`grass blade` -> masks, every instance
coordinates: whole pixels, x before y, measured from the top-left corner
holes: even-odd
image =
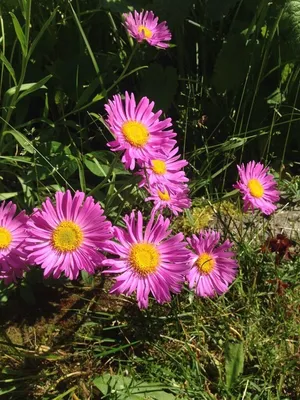
[[[2,61],[3,65],[4,65],[11,76],[13,80],[15,85],[17,85],[16,76],[15,77],[15,72],[11,64],[7,59],[3,53],[1,51],[0,53],[0,61]]]
[[[15,31],[16,34],[18,39],[21,46],[22,52],[24,57],[28,56],[27,55],[27,51],[26,40],[25,35],[17,18],[14,13],[10,12],[9,14],[11,15]]]

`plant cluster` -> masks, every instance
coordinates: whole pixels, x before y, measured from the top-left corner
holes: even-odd
[[[220,233],[212,231],[203,231],[184,242],[183,232],[171,236],[170,220],[160,215],[156,218],[156,214],[166,208],[176,216],[191,204],[188,194],[187,179],[182,168],[188,163],[179,159],[177,143],[170,118],[159,120],[163,111],[152,112],[155,103],[144,97],[136,105],[135,96],[126,92],[124,102],[119,94],[106,104],[107,122],[115,140],[107,144],[114,151],[121,151],[125,169],[133,170],[138,166],[137,174],[142,176],[141,184],[150,194],[146,201],[153,200],[150,220],[144,230],[142,212],[127,214],[124,219],[127,230],[113,226],[103,215],[103,208],[90,196],[84,199],[85,193],[77,191],[73,198],[69,190],[56,193],[56,202],[54,206],[49,198],[27,218],[24,211],[14,218],[16,208],[11,202],[6,205],[2,203],[1,215],[2,221],[0,246],[2,251],[1,276],[7,284],[21,276],[27,264],[40,265],[46,278],[51,275],[58,279],[63,272],[69,279],[77,279],[80,270],[92,274],[103,266],[111,267],[103,273],[119,274],[110,293],[125,293],[129,295],[136,291],[139,308],[147,308],[149,293],[160,303],[171,301],[171,292],[180,293],[185,278],[189,283],[190,288],[196,287],[196,294],[205,297],[224,293],[235,278],[237,267],[229,240],[220,245]],[[279,195],[274,178],[262,164],[253,161],[239,167],[240,180],[235,186],[243,193],[244,209],[260,209],[266,216],[275,211]],[[125,16],[125,24],[130,34],[140,41],[146,40],[151,45],[161,46],[161,41],[167,42],[171,37],[166,22],[157,25],[158,19],[151,13],[134,13],[134,19],[131,13]],[[118,255],[117,259],[106,258],[102,252]]]

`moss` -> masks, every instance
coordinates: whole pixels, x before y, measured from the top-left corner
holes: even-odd
[[[198,199],[194,202],[195,206],[188,210],[186,210],[184,214],[176,219],[173,224],[173,230],[178,232],[180,231],[187,235],[195,234],[202,230],[206,228],[212,227],[214,219],[220,217],[224,218],[239,219],[242,217],[242,213],[236,205],[228,201],[224,201],[212,204],[206,204],[202,199]]]

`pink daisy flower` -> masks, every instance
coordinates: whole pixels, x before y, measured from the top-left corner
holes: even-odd
[[[125,26],[129,34],[139,42],[146,40],[150,45],[165,49],[169,47],[169,43],[165,43],[170,41],[172,36],[165,21],[158,24],[158,17],[155,17],[153,11],[143,11],[139,13],[135,10],[133,15],[130,11],[130,13],[124,14],[125,22]]]
[[[251,161],[245,165],[237,166],[239,173],[240,180],[233,186],[239,190],[243,194],[244,206],[244,211],[246,211],[250,208],[253,212],[254,209],[260,209],[264,214],[269,215],[275,211],[277,207],[273,203],[278,201],[280,197],[280,193],[277,189],[277,184],[272,174],[268,174],[269,169],[262,164]]]
[[[137,175],[141,175],[143,179],[139,184],[140,188],[146,185],[150,186],[160,184],[165,186],[168,188],[176,188],[179,182],[182,183],[188,182],[188,178],[186,176],[184,171],[182,169],[189,163],[185,160],[180,160],[180,154],[177,154],[179,149],[178,148],[172,149],[168,155],[161,153],[157,159],[152,159],[145,161],[144,169],[137,172]]]
[[[125,91],[125,101],[122,101],[120,94],[113,96],[113,101],[109,100],[105,108],[108,114],[107,122],[111,130],[115,137],[114,141],[108,143],[108,146],[114,151],[124,151],[122,161],[127,169],[134,169],[136,161],[142,164],[150,158],[157,159],[157,154],[161,149],[166,152],[170,151],[173,147],[176,141],[172,139],[177,134],[171,130],[166,129],[172,126],[170,118],[160,121],[159,118],[163,111],[153,112],[154,102],[150,102],[147,97],[143,97],[137,105],[136,104],[134,93],[129,94]]]
[[[77,191],[72,199],[71,191],[64,192],[57,192],[55,196],[57,204],[53,205],[49,198],[42,204],[41,209],[35,209],[28,223],[28,238],[26,241],[26,248],[29,253],[28,257],[29,263],[41,265],[44,270],[44,275],[47,279],[52,273],[54,278],[58,278],[63,272],[69,279],[76,279],[80,270],[84,270],[92,274],[105,258],[98,250],[102,250],[106,240],[112,238],[112,227],[110,223],[103,214],[103,208],[90,197],[85,198],[85,193]]]
[[[154,206],[153,210],[154,214],[157,210],[161,210],[165,208],[169,208],[174,215],[176,216],[186,208],[191,208],[191,201],[189,197],[189,190],[187,185],[185,184],[178,183],[175,191],[174,188],[168,188],[165,186],[160,185],[156,185],[151,187],[145,187],[150,194],[151,195],[144,200],[147,201],[154,201]]]
[[[170,292],[179,293],[183,284],[185,275],[188,269],[189,252],[186,248],[186,243],[183,241],[184,237],[182,232],[170,237],[171,230],[169,230],[170,220],[164,218],[160,215],[155,222],[153,214],[144,231],[143,226],[143,217],[141,212],[137,212],[137,219],[134,211],[130,215],[126,215],[124,219],[127,230],[114,226],[114,236],[118,242],[110,242],[107,249],[110,253],[118,255],[119,259],[107,259],[102,263],[112,268],[103,272],[113,274],[119,274],[116,278],[116,282],[109,293],[111,293],[131,295],[136,289],[138,305],[141,308],[148,308],[148,298],[151,291],[158,303],[170,302],[171,298]]]
[[[190,289],[195,288],[196,295],[203,297],[211,297],[217,294],[222,294],[228,290],[228,286],[235,278],[237,271],[238,265],[235,259],[233,259],[235,253],[230,250],[233,244],[228,239],[222,244],[220,244],[220,233],[213,231],[200,231],[199,236],[193,235],[192,237],[187,239],[190,246],[192,248],[190,262],[191,268],[187,276]]]
[[[2,202],[0,206],[0,279],[3,279],[4,283],[8,284],[12,282],[16,282],[16,278],[22,278],[23,272],[27,270],[26,263],[27,255],[24,249],[24,241],[27,236],[26,231],[26,223],[28,218],[24,211],[16,215],[16,205],[11,202],[8,203]]]

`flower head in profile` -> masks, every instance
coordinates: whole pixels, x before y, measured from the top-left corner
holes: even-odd
[[[52,273],[54,278],[58,278],[63,272],[69,279],[76,279],[80,270],[84,270],[89,273],[94,273],[96,268],[100,266],[105,257],[100,253],[106,241],[112,237],[112,227],[110,223],[103,214],[103,208],[90,197],[85,198],[85,193],[77,191],[73,198],[69,190],[65,192],[57,192],[55,196],[56,200],[56,204],[54,206],[49,198],[42,204],[41,209],[35,209],[28,223],[28,238],[26,241],[26,250],[29,252],[28,259],[30,263],[40,265],[44,270],[44,275],[47,279]]]
[[[238,266],[237,261],[234,259],[235,253],[231,251],[232,243],[227,239],[222,245],[220,242],[220,233],[215,231],[205,231],[200,231],[198,236],[194,235],[187,240],[191,248],[190,261],[191,268],[187,276],[190,289],[195,288],[196,295],[203,297],[212,297],[217,294],[222,294],[228,290],[228,286],[235,278]]]
[[[108,143],[108,146],[114,151],[124,151],[122,161],[127,169],[134,169],[136,162],[141,165],[148,160],[157,158],[157,153],[161,151],[168,152],[173,148],[176,141],[172,139],[177,134],[172,130],[166,129],[172,126],[171,119],[169,118],[160,121],[159,118],[163,111],[153,112],[154,102],[150,102],[147,97],[143,97],[136,106],[135,96],[132,92],[130,96],[126,91],[124,102],[119,95],[113,96],[113,101],[109,100],[105,107],[108,114],[107,122],[112,132],[115,137],[114,141]]]
[[[184,183],[188,182],[188,178],[187,178],[183,169],[188,163],[186,160],[180,160],[180,154],[178,154],[178,147],[171,150],[170,153],[166,154],[160,153],[156,159],[150,159],[145,161],[143,169],[137,172],[137,175],[141,175],[142,179],[139,185],[141,187],[145,185],[153,186],[158,184],[163,185],[167,188],[172,188],[176,190],[179,182]]]
[[[176,216],[180,213],[185,209],[191,207],[191,201],[189,197],[189,190],[187,185],[185,184],[178,183],[177,187],[172,188],[161,185],[147,186],[146,188],[151,195],[144,200],[147,201],[154,201],[154,206],[153,210],[154,214],[157,210],[162,210],[166,208],[170,209],[172,213]]]
[[[143,40],[147,41],[150,45],[165,49],[169,47],[168,43],[171,39],[171,34],[167,26],[166,21],[164,21],[158,24],[158,17],[156,17],[152,11],[143,11],[139,13],[136,11],[133,13],[124,14],[125,22],[125,26],[129,34],[139,42],[142,42]]]
[[[23,272],[27,270],[26,264],[27,256],[24,246],[24,241],[27,236],[26,231],[26,225],[28,218],[24,211],[16,215],[16,205],[11,202],[6,203],[2,202],[0,206],[0,279],[3,279],[4,283],[8,284],[12,282],[16,282],[16,278],[22,278]]]
[[[273,203],[278,201],[280,197],[277,188],[277,184],[272,175],[268,173],[269,169],[262,164],[251,161],[245,165],[237,166],[239,173],[240,180],[233,186],[239,190],[242,193],[244,202],[244,211],[257,209],[261,210],[264,214],[269,215],[275,211],[277,207]]]
[[[124,219],[126,226],[126,230],[116,227],[114,229],[114,235],[117,241],[109,243],[107,250],[111,253],[119,257],[115,259],[108,258],[102,264],[112,267],[104,273],[117,274],[116,281],[110,292],[113,293],[131,295],[135,290],[137,295],[138,307],[143,308],[148,308],[148,297],[151,292],[158,303],[170,302],[171,298],[171,292],[175,293],[179,293],[184,281],[184,277],[188,270],[189,251],[186,249],[183,234],[179,233],[170,237],[171,231],[169,228],[170,223],[169,219],[165,219],[160,215],[155,221],[152,215],[144,230],[143,225],[143,217],[140,211],[136,215],[133,211],[130,215],[126,215]]]

